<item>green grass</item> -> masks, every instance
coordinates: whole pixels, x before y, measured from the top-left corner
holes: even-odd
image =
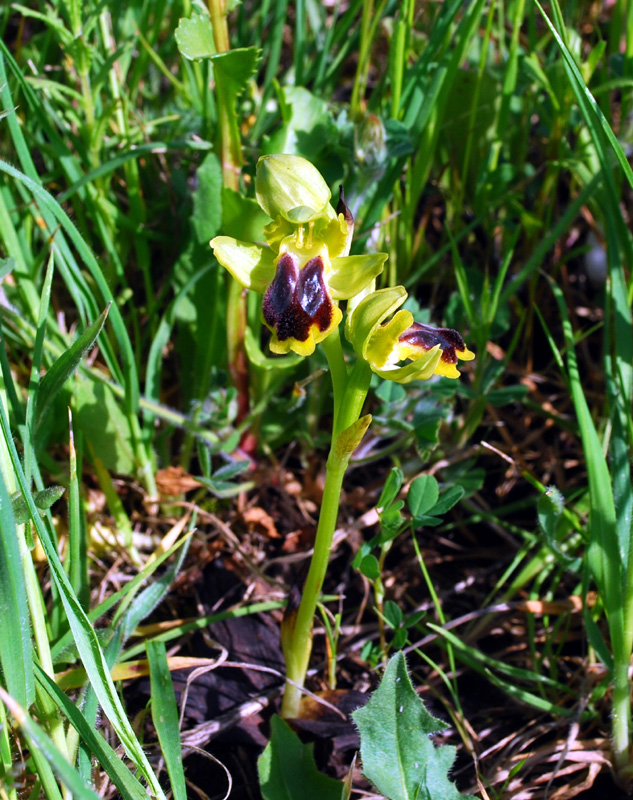
[[[263,341],[259,305],[230,283],[213,259],[208,241],[218,233],[261,242],[265,217],[254,213],[254,167],[260,154],[290,151],[312,160],[335,190],[341,182],[356,219],[355,252],[388,252],[383,284],[405,284],[419,319],[458,328],[477,355],[464,380],[398,389],[373,384],[374,450],[390,461],[379,466],[383,483],[393,462],[408,481],[437,463],[440,486],[463,486],[464,498],[440,531],[459,538],[468,528],[504,532],[504,557],[486,590],[480,619],[466,629],[454,629],[437,588],[429,615],[407,630],[409,644],[430,635],[443,648],[412,663],[421,676],[439,670],[442,700],[468,741],[457,672],[468,669],[527,706],[556,719],[569,717],[580,702],[554,665],[564,656],[569,618],[526,618],[527,657],[509,665],[479,646],[489,606],[526,599],[548,602],[597,589],[598,601],[583,611],[584,668],[602,661],[606,677],[588,692],[581,721],[613,718],[612,749],[619,782],[629,785],[631,729],[627,670],[633,644],[633,554],[630,549],[633,358],[631,206],[633,175],[627,159],[633,89],[632,3],[620,0],[599,15],[590,4],[499,0],[324,4],[305,1],[238,3],[209,36],[209,58],[189,60],[176,33],[180,21],[203,12],[190,2],[138,1],[104,7],[91,2],[5,4],[0,11],[0,273],[3,279],[0,312],[0,668],[0,783],[9,800],[18,800],[16,740],[30,753],[18,770],[36,776],[33,796],[84,796],[96,761],[124,798],[165,793],[109,672],[115,662],[149,658],[155,728],[176,797],[186,797],[166,648],[207,622],[186,621],[167,633],[127,641],[143,619],[160,612],[195,534],[193,522],[151,563],[163,529],[187,513],[174,498],[159,497],[156,471],[175,464],[201,480],[192,503],[221,517],[232,513],[231,497],[254,487],[238,448],[265,464],[284,462],[289,451],[304,464],[322,463],[331,404],[319,375],[323,358],[272,360]],[[97,604],[88,487],[105,497],[103,515],[131,575],[123,589]],[[593,289],[581,272],[590,229],[607,248],[606,281]],[[53,683],[56,672],[82,665],[90,681],[81,694],[64,693]],[[481,453],[483,439],[510,457],[518,493],[503,495],[501,462]],[[551,441],[564,442],[580,463],[576,471],[545,466]],[[512,421],[525,417],[548,433],[525,449],[513,437]],[[124,763],[94,726],[100,710],[128,755]],[[430,529],[424,529],[415,559],[422,582],[439,580],[424,558]],[[39,493],[61,483],[66,499],[51,509],[35,507]],[[554,483],[566,502],[562,512],[536,503]],[[157,520],[151,545],[137,541],[139,515]],[[276,598],[234,609],[236,615],[279,608]],[[385,618],[381,618],[381,646],[369,647],[375,663],[387,657]],[[37,545],[44,549],[51,583],[42,583]],[[23,523],[13,493],[21,492],[30,520]],[[484,760],[478,770],[494,792],[495,780]],[[379,463],[368,450],[355,466]],[[576,312],[588,301],[591,324]],[[405,619],[417,601],[402,599]],[[133,485],[141,502],[119,488]]]

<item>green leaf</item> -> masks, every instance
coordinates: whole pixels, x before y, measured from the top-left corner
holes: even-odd
[[[209,58],[215,55],[216,51],[211,21],[208,17],[201,14],[197,14],[190,18],[181,18],[175,32],[175,38],[178,49],[183,56],[190,60]]]
[[[351,714],[360,732],[361,741],[360,750],[364,776],[374,784],[380,793],[391,800],[418,800],[423,797],[432,800],[455,800],[463,797],[448,778],[455,756],[455,748],[451,746],[435,747],[429,736],[447,727],[445,723],[429,714],[411,684],[403,654],[399,652],[390,659],[378,689],[373,694],[367,705]]]
[[[111,303],[109,303],[103,312],[54,363],[41,381],[38,389],[35,416],[36,429],[40,427],[53,398],[76,369],[84,355],[92,348],[104,324],[109,312]]]
[[[91,727],[77,707],[42,669],[36,664],[36,674],[38,682],[64,713],[72,725],[78,732],[82,739],[119,791],[123,800],[147,800],[147,794],[143,786],[128,768],[115,751],[108,743],[103,736]]]
[[[403,519],[401,511],[404,505],[404,501],[397,501],[379,514],[380,530],[380,542],[383,544],[393,539],[398,535],[402,528]]]
[[[246,87],[249,80],[255,73],[259,60],[259,51],[255,46],[246,48],[236,48],[230,51],[213,56],[213,67],[216,81],[221,80],[223,92],[228,92],[226,98],[231,104]],[[219,91],[217,85],[215,91]]]
[[[559,545],[557,533],[562,519],[562,515],[564,507],[564,498],[561,492],[554,486],[549,486],[545,492],[539,496],[537,503],[537,510],[539,523],[544,533],[548,547],[560,558],[566,563],[569,564],[575,560],[572,556],[562,551]]]
[[[61,498],[65,490],[62,486],[54,485],[33,494],[33,498],[36,508],[42,513],[46,511],[56,502]],[[11,497],[11,502],[16,524],[23,524],[30,520],[30,515],[25,501],[20,492],[16,492]]]
[[[150,667],[152,718],[158,737],[169,777],[174,800],[186,800],[187,794],[182,758],[177,705],[167,659],[165,642],[150,641],[145,644]]]
[[[348,461],[353,452],[357,448],[365,434],[372,420],[372,416],[368,414],[362,417],[340,433],[334,441],[330,455],[335,465]]]
[[[33,659],[28,604],[20,551],[12,507],[4,481],[0,475],[0,660],[5,685],[10,695],[24,708],[28,707],[34,698]]]
[[[269,139],[264,141],[263,153],[270,154],[282,153],[299,155],[309,159],[319,170],[318,155],[339,135],[334,125],[329,105],[324,99],[316,96],[302,86],[290,86],[282,88],[281,107],[284,122]]]
[[[50,765],[55,773],[66,786],[71,796],[77,800],[98,800],[98,795],[85,785],[75,770],[62,755],[42,729],[13,698],[0,688],[0,699],[6,706],[19,725],[30,750],[42,755]]]
[[[9,257],[5,259],[0,259],[0,279],[1,279],[12,273],[16,269],[17,263],[14,257]],[[4,114],[0,115],[0,119],[1,118]],[[6,114],[11,112],[5,112]]]
[[[393,467],[385,483],[379,500],[377,506],[379,508],[386,509],[393,502],[400,490],[404,479],[403,473],[398,467]],[[394,385],[398,384],[390,384]]]
[[[222,190],[222,232],[228,236],[245,241],[254,242],[265,240],[264,227],[270,223],[270,219],[261,208],[255,199],[247,197],[225,186]]]
[[[407,499],[408,506],[411,513],[415,518],[424,515],[438,503],[439,491],[437,480],[432,475],[422,475],[412,481],[408,494]]]
[[[191,220],[199,243],[208,246],[208,242],[219,233],[222,220],[222,172],[219,160],[214,153],[208,153],[203,160],[196,173],[197,185],[193,195],[193,211]]]
[[[362,558],[358,567],[359,571],[370,580],[377,580],[380,576],[380,568],[378,560],[373,554],[368,554]]]
[[[344,784],[319,772],[315,765],[312,752],[312,745],[304,745],[298,737],[280,717],[274,716],[271,722],[271,740],[258,760],[258,770],[261,792],[264,800],[343,800],[345,788]]]
[[[135,472],[135,464],[132,434],[128,417],[124,414],[108,384],[94,383],[86,378],[77,382],[74,392],[74,405],[73,418],[77,427],[81,430],[94,453],[101,459],[108,470],[124,474],[129,474]]]
[[[463,487],[459,485],[449,487],[445,492],[443,492],[440,496],[436,504],[429,510],[429,514],[435,516],[442,516],[447,513],[450,509],[458,503],[464,495],[465,491]]]
[[[384,615],[387,622],[392,629],[396,629],[399,628],[403,620],[403,612],[397,603],[392,600],[387,600],[384,604]]]

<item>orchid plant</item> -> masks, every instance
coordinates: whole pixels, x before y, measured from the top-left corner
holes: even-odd
[[[286,718],[297,717],[311,651],[313,619],[326,574],[338,513],[343,479],[351,456],[371,423],[371,415],[361,416],[373,373],[398,383],[430,379],[434,374],[458,379],[457,363],[475,358],[457,331],[416,323],[409,311],[401,308],[408,294],[402,286],[376,290],[376,281],[388,256],[384,253],[349,255],[355,222],[341,192],[336,210],[332,207],[330,189],[317,169],[306,159],[293,155],[272,155],[259,158],[256,179],[256,194],[259,205],[272,221],[264,228],[267,247],[221,235],[210,241],[216,258],[240,284],[263,295],[262,320],[271,333],[270,346],[272,353],[310,356],[320,344],[329,364],[334,396],[334,422],[323,497],[312,559],[299,605],[287,612],[282,628],[282,645],[286,662],[287,682],[281,713]],[[357,356],[352,366],[345,359],[340,334],[343,313],[338,303],[346,301],[345,335]]]

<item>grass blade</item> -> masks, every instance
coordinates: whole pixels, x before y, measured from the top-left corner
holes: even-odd
[[[72,767],[60,753],[43,731],[14,699],[0,687],[0,698],[19,725],[31,751],[36,752],[45,758],[59,778],[70,791],[74,800],[98,800],[98,795],[86,786]]]
[[[0,474],[0,661],[7,690],[19,705],[26,708],[32,703],[34,696],[33,660],[29,613],[20,549],[16,532],[16,526],[8,491]]]
[[[0,403],[0,425],[17,481],[31,515],[32,521],[46,555],[52,578],[62,603],[80,655],[92,686],[106,715],[129,756],[143,775],[155,796],[164,800],[164,794],[128,719],[114,684],[94,629],[78,601],[59,559],[54,539],[37,511],[27,483],[11,432],[5,410]]]
[[[43,688],[63,712],[95,757],[100,765],[107,773],[125,800],[146,800],[147,795],[143,786],[122,762],[120,757],[102,736],[92,728],[82,714],[61,689],[36,665],[36,675],[38,684]]]
[[[77,339],[66,352],[59,357],[47,372],[40,384],[37,394],[37,400],[35,414],[35,421],[36,429],[40,427],[51,402],[56,393],[62,388],[65,382],[75,370],[83,357],[94,345],[98,336],[102,329],[112,304],[110,302],[100,315]]]
[[[177,706],[164,643],[155,641],[147,643],[147,653],[150,669],[152,717],[161,747],[171,784],[174,800],[186,800],[187,796],[182,757]]]

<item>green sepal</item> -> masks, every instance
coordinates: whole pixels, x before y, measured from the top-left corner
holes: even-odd
[[[401,367],[391,366],[387,366],[380,368],[372,365],[373,371],[384,379],[403,384],[408,383],[414,380],[426,380],[432,377],[435,373],[442,356],[442,352],[439,345],[434,348],[423,355],[419,359],[410,362]]]
[[[387,254],[381,253],[347,256],[332,258],[331,263],[332,270],[328,278],[328,283],[333,298],[339,300],[352,298],[364,290],[376,277],[382,273],[384,264],[387,258]]]
[[[270,249],[237,240],[231,237],[223,236],[216,236],[210,243],[216,258],[222,266],[226,268],[237,281],[245,287],[263,294],[274,278],[275,272],[274,254]]]
[[[257,200],[263,210],[274,220],[279,216],[294,224],[304,224],[322,215],[325,211],[331,196],[329,188],[318,170],[307,160],[299,156],[279,154],[260,157],[257,165],[256,186]]]
[[[366,297],[354,311],[350,326],[350,339],[357,354],[364,358],[367,341],[375,328],[387,317],[392,314],[400,307],[407,297],[407,293],[403,286],[397,286],[376,291]]]

